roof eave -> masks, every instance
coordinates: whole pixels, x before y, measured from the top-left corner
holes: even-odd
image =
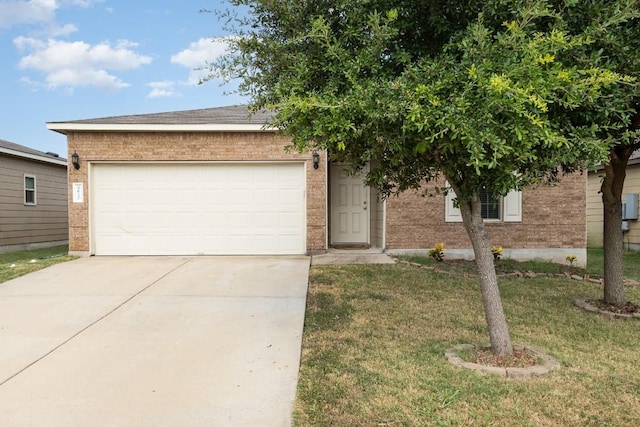
[[[50,122],[46,124],[48,129],[64,134],[70,131],[83,131],[124,132],[277,132],[278,128],[257,124],[109,124],[66,122]]]
[[[62,159],[58,159],[35,154],[22,152],[21,151],[0,147],[0,153],[10,155],[16,157],[48,163],[67,167],[67,161]]]

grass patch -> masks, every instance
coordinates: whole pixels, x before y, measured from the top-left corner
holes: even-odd
[[[516,381],[454,367],[445,360],[444,351],[458,343],[487,343],[488,337],[477,279],[460,274],[450,274],[404,265],[330,265],[311,267],[308,302],[294,422],[296,426],[479,426],[502,425],[535,426],[607,426],[640,425],[640,380],[637,369],[637,344],[640,340],[640,322],[613,320],[586,313],[572,305],[575,298],[600,298],[602,291],[598,285],[557,277],[518,278],[506,276],[499,281],[513,342],[537,348],[555,357],[563,368],[547,377]],[[640,288],[628,288],[629,300],[640,301]],[[555,266],[531,265],[536,268],[551,269]]]
[[[623,250],[623,261],[625,276],[636,281],[640,281],[640,252],[628,250]],[[602,277],[604,273],[604,252],[603,248],[587,248],[588,255],[587,272],[590,274],[595,276]]]
[[[4,282],[50,266],[56,264],[69,261],[79,257],[68,255],[68,245],[62,245],[48,248],[29,250],[0,254],[0,283]]]

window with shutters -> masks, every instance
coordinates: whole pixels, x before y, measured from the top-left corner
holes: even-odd
[[[483,190],[480,195],[482,217],[488,221],[522,222],[522,192],[513,190],[503,197],[495,197]],[[462,218],[460,210],[454,203],[456,196],[451,189],[446,195],[445,218],[445,222],[462,222]]]

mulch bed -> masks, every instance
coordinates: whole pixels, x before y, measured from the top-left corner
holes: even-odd
[[[607,303],[601,299],[596,300],[588,300],[587,302],[593,305],[599,309],[603,311],[608,312],[619,314],[631,314],[640,313],[640,306],[630,302],[628,302],[622,305],[616,305]]]
[[[509,368],[524,368],[534,366],[538,364],[538,361],[536,357],[525,350],[516,349],[514,348],[512,355],[504,356],[497,356],[492,353],[490,348],[486,347],[476,347],[473,352],[472,356],[472,360],[466,360],[469,362],[475,363],[486,366]]]
[[[395,257],[392,257],[397,263],[402,264],[409,265],[434,271],[434,272],[467,277],[477,277],[477,271],[473,261],[459,259],[447,260],[436,266],[432,266],[409,261],[401,260]],[[591,278],[589,274],[575,274],[581,271],[577,268],[571,268],[571,270],[560,273],[536,273],[532,271],[523,271],[506,269],[496,262],[496,273],[499,278],[508,276],[522,278],[553,277],[566,277],[574,280],[594,283],[595,284],[603,285],[603,278]],[[630,287],[640,287],[640,282],[632,279],[624,278],[624,285]],[[453,266],[453,269],[447,269]]]

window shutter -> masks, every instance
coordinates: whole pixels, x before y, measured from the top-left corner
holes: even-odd
[[[454,200],[456,196],[453,190],[449,190],[446,196],[445,215],[445,222],[463,222],[462,217],[460,209],[454,206]]]
[[[512,190],[503,198],[503,222],[522,222],[522,192],[518,191]]]

